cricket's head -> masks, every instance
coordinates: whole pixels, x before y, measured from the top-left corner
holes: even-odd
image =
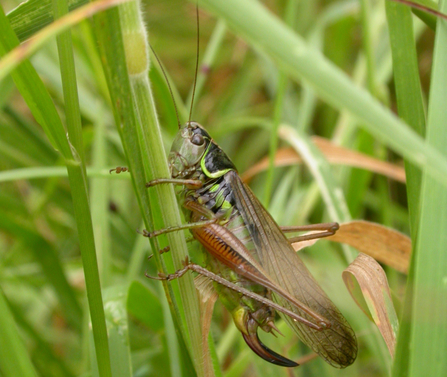
[[[236,327],[240,330],[243,337],[248,346],[260,357],[267,361],[276,365],[287,367],[297,367],[299,364],[282,356],[270,349],[262,343],[258,336],[257,331],[259,327],[266,332],[272,332],[273,329],[282,335],[273,323],[274,313],[270,307],[263,307],[255,312],[249,312],[245,307],[241,307],[232,313]]]
[[[196,170],[209,145],[211,140],[210,136],[201,125],[195,122],[188,122],[180,128],[173,142],[169,156],[169,166],[172,178],[189,178]]]
[[[192,178],[197,171],[203,177],[214,179],[220,177],[231,170],[236,170],[234,165],[225,153],[212,139],[206,130],[199,124],[195,122],[188,122],[180,128],[173,142],[169,156],[169,165],[172,178]]]

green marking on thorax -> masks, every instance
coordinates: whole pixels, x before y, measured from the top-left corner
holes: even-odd
[[[216,205],[217,207],[221,207],[223,204],[225,200],[225,199],[223,195],[222,191],[220,191],[215,198]]]
[[[220,186],[218,185],[220,184],[216,184],[212,186],[209,190],[209,192],[214,192],[218,190]]]
[[[201,161],[200,165],[203,172],[207,177],[212,178],[218,178],[222,176],[231,170],[233,169],[229,168],[212,173],[208,171],[208,170],[205,165],[205,159],[208,153],[211,146],[211,140],[209,145],[207,149],[202,158]]]
[[[221,208],[225,209],[229,209],[233,207],[232,206],[230,202],[225,200],[222,205]]]

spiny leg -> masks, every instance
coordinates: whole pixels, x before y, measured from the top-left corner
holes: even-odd
[[[220,276],[215,274],[208,270],[196,264],[189,262],[188,257],[184,263],[185,267],[172,274],[167,275],[160,273],[158,277],[155,277],[145,274],[148,278],[156,280],[165,280],[170,281],[182,277],[187,271],[191,270],[209,278],[210,279],[229,288],[270,307],[288,316],[294,320],[298,321],[318,331],[324,330],[328,327],[319,326],[288,309],[283,307],[276,303],[264,297],[240,287],[235,284],[228,281]]]
[[[288,238],[289,243],[293,243],[316,239],[327,237],[334,235],[339,228],[339,224],[335,222],[327,223],[313,224],[300,226],[280,227],[283,233],[291,233],[303,231],[308,231],[321,230],[321,232]]]
[[[159,178],[146,183],[146,188],[152,187],[159,184],[168,184],[183,185],[189,188],[196,189],[200,188],[204,185],[201,181],[192,179],[186,179],[166,178]]]
[[[216,223],[217,219],[218,218],[214,218],[214,219],[196,222],[182,225],[169,227],[151,232],[144,230],[140,233],[144,236],[150,238],[152,238],[158,236],[162,234],[178,231],[195,228],[198,228],[215,223]]]

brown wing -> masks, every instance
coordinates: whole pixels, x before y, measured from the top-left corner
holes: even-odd
[[[233,191],[237,208],[240,212],[251,236],[262,267],[267,273],[269,278],[291,294],[308,307],[322,316],[330,322],[331,327],[322,331],[315,330],[286,316],[281,315],[295,331],[302,341],[334,367],[343,368],[353,363],[357,354],[357,342],[354,332],[347,321],[318,284],[291,246],[277,224],[248,187],[241,180],[236,172],[228,172],[226,177]],[[314,319],[278,295],[273,294],[274,300],[281,305],[314,322]]]

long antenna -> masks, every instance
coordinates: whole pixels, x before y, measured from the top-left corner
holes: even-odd
[[[196,60],[195,75],[194,79],[192,95],[191,100],[190,111],[189,118],[189,122],[191,122],[193,107],[195,93],[197,80],[198,71],[199,59],[199,34],[200,36],[199,29],[199,11],[198,4],[196,1],[196,15],[197,35],[197,43]]]
[[[164,69],[158,56],[152,46],[152,45],[149,44],[152,51],[164,76],[166,82],[168,86],[171,98],[173,102],[174,106],[179,130],[181,127],[181,123],[179,117],[179,115],[176,103],[174,98],[172,89],[166,73]]]

